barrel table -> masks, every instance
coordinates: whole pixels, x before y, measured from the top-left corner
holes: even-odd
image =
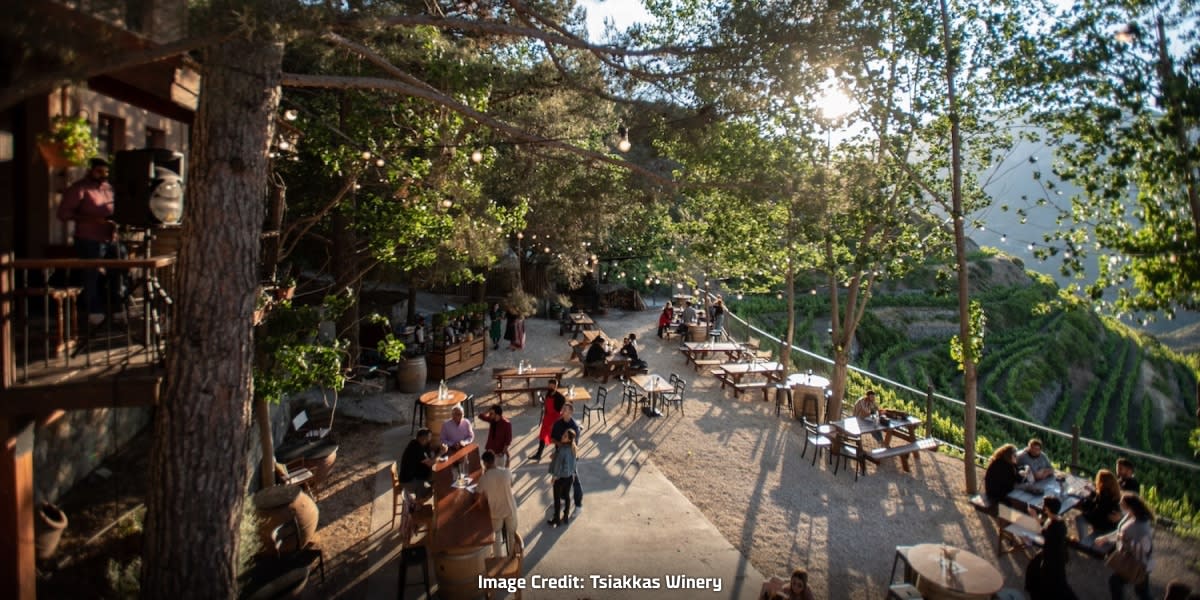
[[[435,440],[440,438],[440,430],[443,423],[450,418],[453,407],[465,401],[467,396],[465,392],[453,389],[448,389],[445,397],[440,399],[438,390],[432,390],[421,395],[419,401],[425,408],[425,421]]]
[[[793,411],[795,419],[800,420],[802,417],[813,423],[821,423],[820,415],[824,402],[824,393],[830,383],[829,379],[818,375],[800,374],[794,374],[788,377],[788,385],[793,389]]]

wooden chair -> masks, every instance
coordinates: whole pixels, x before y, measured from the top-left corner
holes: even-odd
[[[514,533],[514,546],[508,556],[489,558],[485,560],[485,569],[488,577],[513,579],[521,577],[523,570],[523,559],[524,555],[523,540],[519,534]],[[497,591],[503,594],[504,590],[490,590],[486,596],[490,600],[496,597]],[[522,597],[519,588],[515,595],[518,600]]]

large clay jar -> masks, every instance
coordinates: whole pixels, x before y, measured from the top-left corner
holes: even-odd
[[[278,526],[287,522],[293,518],[297,521],[299,532],[299,543],[302,547],[310,541],[314,541],[319,519],[319,510],[312,498],[305,493],[299,485],[283,485],[263,489],[254,495],[253,501],[260,520],[258,531],[265,551],[273,551],[272,533]]]
[[[63,532],[68,524],[68,520],[65,514],[56,506],[50,503],[43,503],[38,507],[37,512],[35,545],[36,557],[42,560],[47,560],[53,557],[61,538]]]
[[[405,393],[419,393],[424,390],[427,374],[426,358],[422,356],[408,358],[400,361],[396,374],[397,391]]]

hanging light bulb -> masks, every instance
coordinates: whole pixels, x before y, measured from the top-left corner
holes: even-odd
[[[284,151],[289,150],[291,146],[289,142],[285,140],[280,140],[277,145],[279,149]]]
[[[472,162],[477,164],[482,162],[483,158],[483,153],[479,150],[473,150],[470,156],[470,159]]]
[[[524,236],[523,232],[518,232],[516,235],[517,239],[519,240],[524,238]]]
[[[743,298],[743,295],[740,291],[737,295],[737,299],[740,300],[744,299]]]
[[[285,120],[290,121],[295,121],[298,117],[298,111],[295,109],[287,109],[284,113]]]
[[[442,208],[447,209],[451,208],[453,206],[453,202],[451,199],[447,198],[442,200],[440,204]]]
[[[371,159],[372,155],[373,154],[369,151],[364,150],[363,152],[362,150],[361,156],[362,160],[366,161]]]
[[[1007,240],[1007,236],[1003,234],[1002,234],[1000,239],[1002,243],[1006,242]]]
[[[379,158],[375,161],[375,165],[378,167],[382,167],[385,165],[385,161],[383,158]]]

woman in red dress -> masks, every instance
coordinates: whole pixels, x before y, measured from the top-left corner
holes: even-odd
[[[551,442],[551,434],[554,423],[560,419],[562,409],[566,402],[565,397],[557,390],[558,384],[557,380],[550,380],[547,394],[543,402],[543,416],[539,436],[539,445],[535,454],[530,457],[531,460],[540,460],[545,446]]]

